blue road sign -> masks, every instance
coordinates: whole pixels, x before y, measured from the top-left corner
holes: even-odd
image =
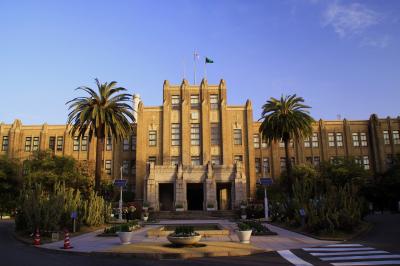
[[[118,187],[125,187],[127,183],[127,180],[125,179],[118,179],[114,180],[114,185]]]
[[[272,178],[260,178],[259,180],[259,184],[264,185],[262,186],[267,186],[272,184],[273,182]]]
[[[71,219],[77,219],[77,213],[78,212],[75,211],[71,212]]]

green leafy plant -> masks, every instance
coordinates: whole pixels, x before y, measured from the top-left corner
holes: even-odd
[[[178,226],[177,228],[176,226],[174,233],[170,234],[173,236],[178,237],[185,237],[196,236],[200,235],[198,233],[194,231],[194,227],[192,226]]]
[[[214,208],[214,204],[212,203],[207,203],[207,208]]]
[[[246,223],[240,222],[242,223],[237,223],[237,224],[239,231],[245,231],[252,230],[252,227]]]

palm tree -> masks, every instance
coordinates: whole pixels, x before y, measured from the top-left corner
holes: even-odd
[[[269,143],[276,141],[283,141],[285,150],[286,161],[286,171],[288,179],[288,191],[291,196],[292,188],[292,167],[290,157],[289,146],[290,140],[308,137],[312,134],[312,124],[314,120],[310,115],[308,110],[309,106],[305,105],[303,97],[297,97],[295,93],[294,95],[282,96],[279,100],[272,97],[263,105],[262,118],[261,116],[262,123],[260,129],[261,136]]]
[[[71,100],[66,103],[69,107],[69,111],[67,124],[72,126],[69,132],[72,136],[76,136],[80,138],[88,134],[89,143],[94,135],[96,138],[96,156],[95,179],[95,190],[100,192],[100,187],[102,163],[102,155],[104,148],[105,136],[112,136],[120,140],[127,137],[131,131],[132,127],[130,121],[134,122],[133,109],[128,103],[131,98],[131,94],[123,93],[127,89],[120,87],[116,87],[117,82],[113,81],[109,83],[100,83],[98,79],[95,79],[98,92],[88,87],[84,86],[79,87],[75,90],[82,90],[89,94],[89,96],[83,97],[78,97]]]

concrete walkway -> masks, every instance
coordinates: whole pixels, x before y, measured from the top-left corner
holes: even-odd
[[[268,224],[267,227],[272,231],[277,233],[277,235],[271,236],[253,236],[251,239],[251,244],[266,251],[270,251],[292,249],[297,249],[335,243],[334,241],[322,241]],[[231,232],[229,236],[208,237],[201,240],[203,242],[239,242],[235,232],[237,228],[236,223],[225,220],[164,220],[166,221],[161,221],[156,224],[150,224],[134,232],[131,243],[153,243],[157,244],[162,243],[168,243],[166,237],[147,237],[146,234],[147,230],[167,224],[183,224],[187,225],[192,224],[213,224],[217,223]],[[93,232],[70,238],[71,244],[74,248],[66,251],[73,252],[100,252],[112,249],[120,245],[120,241],[118,237],[97,237],[103,230]],[[63,241],[59,241],[40,246],[43,248],[60,250],[63,245]]]

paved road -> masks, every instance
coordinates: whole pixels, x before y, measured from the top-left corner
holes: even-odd
[[[313,266],[367,265],[365,264],[347,264],[342,262],[352,263],[369,261],[373,265],[388,265],[390,264],[381,264],[383,261],[392,262],[390,265],[400,265],[400,215],[383,214],[385,215],[375,215],[367,218],[372,222],[375,223],[375,227],[369,233],[341,246],[327,246],[308,249],[279,251],[243,257],[230,257],[208,258],[184,260],[163,260],[159,261],[124,257],[114,257],[87,255],[55,253],[27,245],[19,242],[12,237],[13,222],[9,221],[0,221],[0,265],[5,266],[13,265],[22,266],[26,265],[33,266],[37,265],[44,266],[55,266],[68,265],[78,266],[83,265],[87,266],[132,265],[169,265],[173,266],[180,265],[202,266],[211,265],[229,265],[264,266],[269,265],[277,266],[292,265]]]
[[[214,258],[210,258],[185,260],[163,260],[157,261],[153,260],[124,257],[114,257],[87,255],[54,253],[50,251],[45,250],[24,244],[14,239],[12,234],[13,222],[7,221],[0,221],[0,266],[37,266],[71,266],[69,265],[78,266],[92,266],[135,265],[169,265],[173,266],[180,265],[202,266],[209,265],[255,265],[259,266],[272,265],[280,266],[287,265],[293,265],[274,252],[246,257]]]

